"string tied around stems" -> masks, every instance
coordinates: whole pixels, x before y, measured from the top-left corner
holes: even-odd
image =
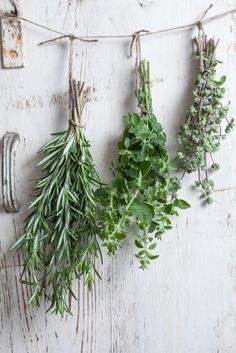
[[[141,99],[140,98],[140,92],[145,89],[146,85],[150,85],[150,80],[149,76],[145,78],[142,76],[141,67],[142,58],[141,49],[141,42],[140,37],[145,34],[149,34],[149,31],[145,30],[140,30],[133,33],[131,42],[130,47],[130,57],[134,56],[133,55],[133,51],[134,47],[135,44],[136,53],[135,64],[135,69],[136,89],[136,95],[138,102],[138,106],[143,114],[146,114],[151,115],[152,113],[148,107],[144,105]]]
[[[140,66],[142,58],[141,49],[141,44],[140,35],[142,34],[149,33],[149,31],[143,29],[133,33],[131,42],[130,47],[130,58],[132,58],[133,54],[134,45],[135,45],[136,55],[135,64],[135,68],[136,86],[136,90],[140,89],[141,85],[140,70]]]
[[[85,82],[77,81],[75,79],[71,79],[69,83],[70,83],[69,92],[70,107],[70,111],[69,126],[75,130],[77,137],[78,142],[80,138],[80,129],[85,127],[82,123],[82,114],[85,106],[88,101],[90,100],[91,90],[89,87],[85,88]]]
[[[75,129],[78,142],[80,137],[80,129],[85,127],[82,123],[82,115],[85,105],[90,99],[91,91],[89,87],[85,88],[85,82],[76,81],[73,77],[73,66],[74,44],[75,37],[71,34],[69,38],[70,40],[70,44],[69,67],[69,75],[68,73],[69,79],[69,127]]]
[[[208,12],[213,6],[213,4],[211,4],[204,12],[200,19],[196,24],[198,29],[198,49],[200,60],[200,71],[203,72],[204,70],[204,48],[205,34],[204,30],[203,23]]]

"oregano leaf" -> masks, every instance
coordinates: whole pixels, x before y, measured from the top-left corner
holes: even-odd
[[[118,159],[118,165],[113,170],[115,177],[108,188],[110,196],[108,205],[100,204],[100,236],[104,245],[107,249],[109,255],[114,255],[119,248],[123,246],[123,239],[120,239],[119,233],[124,234],[135,233],[135,239],[134,241],[137,248],[142,249],[135,254],[140,263],[140,267],[143,269],[149,266],[151,260],[155,260],[158,256],[150,252],[157,246],[153,244],[153,236],[149,235],[154,231],[156,239],[161,239],[161,235],[165,233],[166,230],[171,228],[171,222],[167,216],[169,215],[178,215],[174,207],[174,202],[177,198],[176,193],[180,186],[178,180],[170,175],[172,169],[168,152],[166,146],[166,136],[160,123],[153,112],[151,90],[150,68],[149,63],[143,60],[140,66],[140,87],[137,87],[135,94],[137,99],[137,104],[139,108],[139,113],[132,113],[125,116],[124,118],[126,125],[124,129],[122,140],[119,142]]]
[[[140,163],[139,167],[141,171],[143,176],[145,176],[150,171],[152,164],[152,162],[150,161],[144,161]]]
[[[177,199],[174,203],[175,206],[181,209],[187,209],[191,207],[189,203],[184,200],[180,199]]]
[[[154,211],[153,207],[148,204],[144,202],[140,202],[138,199],[134,200],[130,208],[130,214],[140,219],[144,219],[146,221],[151,221],[154,216]]]

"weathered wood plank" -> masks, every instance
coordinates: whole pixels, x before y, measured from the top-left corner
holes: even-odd
[[[91,292],[75,283],[75,288],[79,296],[79,305],[72,299],[71,304],[74,316],[62,319],[44,313],[45,303],[37,310],[26,304],[29,293],[18,283],[23,258],[7,254],[9,246],[20,234],[26,212],[24,206],[17,215],[8,215],[1,211],[0,248],[0,352],[36,353],[141,353],[234,353],[236,348],[235,326],[236,292],[236,244],[235,240],[236,228],[236,165],[234,139],[236,131],[223,144],[218,156],[222,169],[214,175],[218,189],[233,189],[215,193],[215,203],[207,209],[201,207],[195,193],[190,188],[190,176],[183,180],[182,196],[192,203],[192,209],[182,213],[180,218],[174,220],[174,227],[159,245],[160,257],[147,272],[140,271],[133,255],[134,249],[130,242],[113,260],[104,255],[104,265],[99,267],[102,277]],[[0,70],[0,106],[1,114],[0,137],[8,131],[17,131],[23,140],[18,149],[16,186],[21,204],[27,206],[34,184],[26,181],[37,176],[38,171],[34,169],[38,159],[37,150],[48,139],[51,132],[63,129],[66,123],[66,95],[69,47],[67,41],[38,48],[37,43],[54,36],[44,31],[23,23],[27,66],[22,70]],[[130,42],[117,40],[90,44],[76,42],[75,50],[77,57],[74,67],[74,76],[83,80],[94,89],[93,96],[85,111],[86,132],[92,143],[93,154],[98,170],[105,181],[110,179],[109,169],[110,161],[116,157],[117,143],[122,131],[122,115],[135,109],[133,72],[133,60],[127,58]],[[79,34],[131,33],[140,28],[151,29],[164,28],[196,21],[209,4],[206,0],[193,1],[185,0],[180,1],[98,0],[57,0],[51,1],[21,0],[21,10],[24,16],[66,32],[75,32]],[[142,40],[142,52],[151,62],[155,111],[166,129],[169,147],[172,152],[176,145],[176,128],[183,119],[192,98],[192,89],[196,72],[196,63],[192,60],[191,39],[196,33],[195,29]],[[232,100],[231,110],[232,116],[236,110],[236,87],[235,83],[236,61],[236,16],[229,16],[206,26],[207,34],[222,38],[217,53],[224,63],[220,70],[228,76],[226,100]],[[235,6],[236,1],[216,0],[211,15]]]

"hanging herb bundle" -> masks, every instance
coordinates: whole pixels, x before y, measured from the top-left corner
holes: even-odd
[[[103,186],[97,190],[96,194],[100,200],[101,205],[100,220],[100,235],[109,255],[113,255],[122,245],[126,237],[130,235],[134,238],[138,251],[136,255],[140,262],[140,267],[144,269],[149,265],[150,261],[158,257],[153,251],[157,244],[156,240],[161,238],[165,231],[171,228],[170,215],[178,215],[177,208],[189,208],[188,202],[176,198],[176,193],[179,188],[179,184],[176,178],[170,176],[171,168],[167,150],[165,146],[166,136],[161,125],[153,113],[151,91],[149,63],[142,61],[140,67],[141,86],[136,91],[136,95],[140,112],[126,115],[124,119],[126,124],[122,140],[119,144],[119,165],[113,169],[114,179],[111,186]]]
[[[70,81],[70,91],[71,101],[69,127],[67,131],[54,134],[54,138],[43,146],[40,151],[46,156],[38,165],[42,170],[44,175],[37,179],[36,186],[37,195],[28,208],[32,211],[26,221],[23,235],[11,249],[18,250],[22,247],[25,252],[22,283],[28,285],[33,289],[33,293],[29,301],[39,305],[41,297],[45,295],[50,304],[49,308],[51,312],[59,313],[63,316],[65,312],[69,312],[67,301],[68,290],[73,295],[71,287],[73,278],[80,279],[82,275],[86,284],[91,287],[96,272],[95,259],[101,254],[97,238],[97,220],[96,197],[93,190],[97,188],[100,184],[89,149],[90,146],[81,127],[81,118],[83,109],[88,99],[89,89],[85,89],[83,84]]]
[[[213,154],[219,150],[221,140],[226,138],[227,134],[231,131],[234,125],[234,119],[228,120],[227,115],[228,115],[229,105],[225,106],[221,103],[225,93],[224,84],[226,80],[226,76],[222,76],[220,80],[216,80],[216,68],[220,61],[216,59],[215,55],[217,44],[213,39],[207,40],[207,37],[204,35],[194,39],[200,63],[200,72],[197,78],[195,88],[193,92],[194,96],[194,101],[187,114],[186,121],[180,128],[178,136],[178,142],[180,146],[176,159],[179,171],[190,173],[197,172],[198,176],[195,186],[202,189],[201,198],[209,204],[213,202],[212,194],[214,190],[214,181],[209,178],[209,173],[218,170],[220,165],[214,161]],[[225,128],[221,127],[224,120],[226,123]]]

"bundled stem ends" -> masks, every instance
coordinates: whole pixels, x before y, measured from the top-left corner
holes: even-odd
[[[24,233],[11,250],[23,249],[25,253],[22,277],[22,282],[29,286],[33,289],[33,293],[29,301],[39,305],[43,293],[50,304],[48,311],[59,313],[63,316],[65,312],[70,312],[67,302],[68,291],[74,296],[71,288],[73,278],[79,279],[84,275],[84,281],[90,288],[94,280],[94,274],[98,272],[95,267],[95,260],[100,254],[100,249],[97,238],[97,201],[93,190],[100,185],[99,178],[96,172],[89,149],[90,145],[84,134],[81,124],[81,118],[84,107],[89,97],[89,90],[84,88],[84,84],[70,80],[70,113],[69,126],[67,131],[56,133],[51,141],[47,142],[40,150],[45,156],[38,165],[42,170],[44,175],[37,179],[35,187],[37,195],[28,208],[32,211],[25,222]]]

